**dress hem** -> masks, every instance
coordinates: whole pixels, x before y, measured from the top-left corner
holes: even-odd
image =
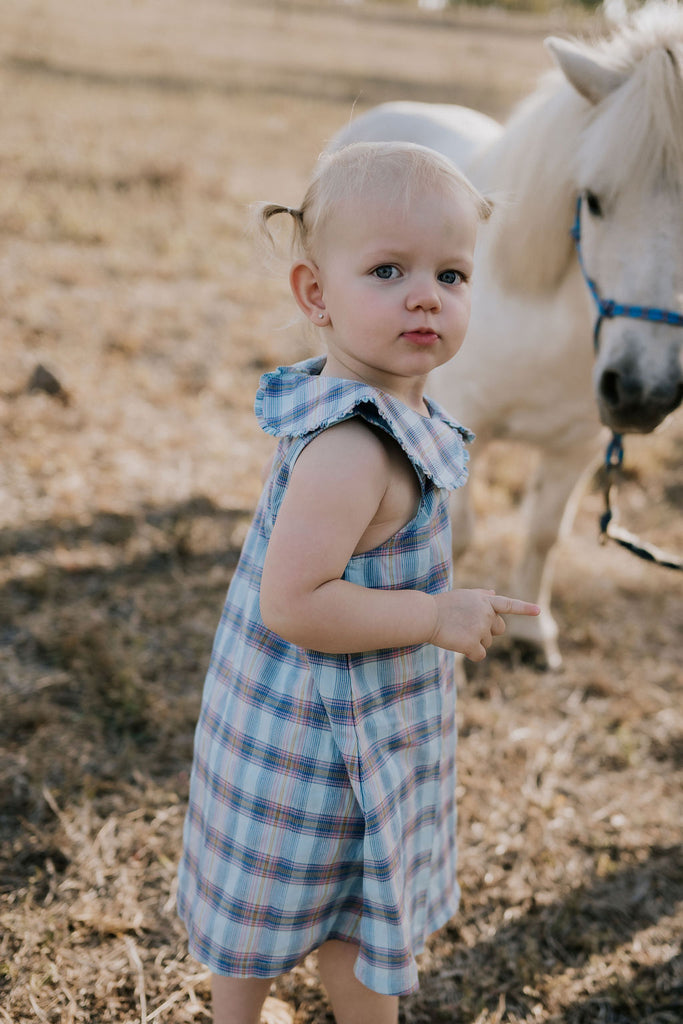
[[[459,904],[459,889],[457,899],[449,911],[438,915],[425,940],[414,953],[411,965],[403,971],[389,969],[383,970],[370,966],[361,956],[362,948],[359,942],[345,933],[333,931],[315,944],[302,952],[283,957],[277,967],[271,963],[260,966],[253,964],[247,967],[226,970],[219,957],[209,955],[207,951],[200,948],[200,944],[189,938],[188,949],[191,956],[218,976],[234,978],[245,978],[276,979],[292,970],[327,941],[335,940],[349,942],[357,946],[359,951],[354,968],[354,975],[366,987],[380,994],[402,996],[410,994],[419,989],[419,966],[415,961],[425,950],[429,939],[456,915]],[[400,973],[404,976],[401,981],[395,976]]]

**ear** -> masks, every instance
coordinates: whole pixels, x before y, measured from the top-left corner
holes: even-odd
[[[595,106],[625,81],[626,75],[604,64],[574,43],[555,37],[550,37],[545,40],[546,47],[568,81],[576,91]]]
[[[324,303],[319,269],[312,261],[304,260],[294,263],[290,271],[289,280],[292,293],[297,303],[308,319],[318,326],[322,326],[329,322]]]

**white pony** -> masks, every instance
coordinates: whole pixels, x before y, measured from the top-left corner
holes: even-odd
[[[527,542],[510,588],[516,596],[539,602],[543,614],[511,624],[511,633],[541,649],[550,668],[560,664],[556,625],[550,613],[551,553],[562,525],[571,525],[578,482],[599,451],[603,424],[617,432],[651,432],[681,401],[683,383],[681,314],[683,310],[683,7],[659,0],[642,8],[607,38],[593,45],[550,37],[545,43],[558,66],[502,127],[487,116],[459,106],[412,103],[386,103],[356,118],[332,140],[329,149],[360,140],[405,140],[430,146],[453,159],[498,206],[478,243],[471,324],[466,344],[456,360],[437,371],[430,382],[430,393],[476,432],[480,442],[503,437],[536,444],[541,451],[538,469],[529,489]],[[455,495],[454,551],[463,551],[471,532],[466,488]],[[608,299],[635,309],[605,306],[594,353],[593,335],[598,313],[596,302]],[[571,231],[574,222],[580,227],[584,277]],[[659,320],[632,318],[651,306]]]

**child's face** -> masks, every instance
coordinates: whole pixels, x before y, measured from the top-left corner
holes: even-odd
[[[375,198],[373,202],[353,203],[336,213],[324,228],[317,267],[321,303],[326,317],[325,339],[328,351],[326,374],[356,378],[411,400],[420,390],[429,371],[453,357],[462,345],[470,315],[471,277],[478,219],[473,203],[467,195],[434,193],[413,197],[403,210]]]

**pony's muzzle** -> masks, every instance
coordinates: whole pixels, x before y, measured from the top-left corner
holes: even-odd
[[[637,357],[635,346],[629,346],[626,351],[614,354],[605,361],[599,360],[596,368],[595,387],[601,421],[612,430],[621,433],[648,433],[655,429],[665,418],[679,406],[683,397],[683,378],[677,353],[677,346],[672,346],[668,351],[669,358],[661,360],[658,372]]]

